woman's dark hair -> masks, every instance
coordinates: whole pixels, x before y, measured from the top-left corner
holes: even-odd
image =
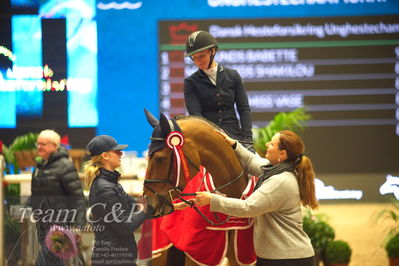
[[[303,140],[295,133],[289,130],[279,131],[280,136],[279,139],[279,149],[287,152],[288,161],[298,161],[296,168],[296,173],[299,186],[300,193],[300,197],[301,201],[304,206],[308,206],[313,209],[318,208],[318,202],[316,198],[315,183],[315,175],[312,164],[311,160],[307,156],[303,155],[305,148]]]

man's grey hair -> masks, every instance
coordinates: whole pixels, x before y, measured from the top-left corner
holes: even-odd
[[[49,139],[49,140],[55,144],[56,144],[57,148],[59,147],[61,142],[61,138],[59,134],[53,130],[49,129],[47,129],[42,131],[41,131],[38,137],[41,137]]]

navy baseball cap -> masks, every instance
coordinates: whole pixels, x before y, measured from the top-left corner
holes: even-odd
[[[92,156],[100,155],[101,153],[113,150],[122,150],[126,149],[129,145],[119,145],[113,137],[106,135],[100,135],[95,137],[88,143],[87,148]]]

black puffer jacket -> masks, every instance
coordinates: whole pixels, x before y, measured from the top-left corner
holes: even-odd
[[[144,221],[148,216],[142,211],[136,201],[125,192],[123,188],[118,182],[120,175],[117,171],[112,172],[101,167],[100,173],[94,180],[90,188],[89,203],[91,207],[91,216],[90,220],[93,225],[93,230],[95,234],[95,241],[92,259],[92,266],[103,265],[134,265],[137,257],[137,247],[133,233]]]
[[[46,210],[51,209],[55,211],[55,214],[51,222],[58,224],[66,223],[70,225],[83,225],[85,222],[85,199],[83,193],[82,185],[75,167],[69,159],[68,151],[61,145],[57,152],[53,153],[48,160],[37,164],[36,168],[32,175],[30,204],[33,210],[41,209],[46,215]],[[64,209],[72,210],[69,212],[59,212],[61,215],[57,218],[57,210],[66,210]],[[72,211],[76,209],[76,213]],[[68,218],[64,216],[68,214]]]

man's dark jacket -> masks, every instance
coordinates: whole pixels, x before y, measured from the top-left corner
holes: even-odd
[[[44,216],[54,210],[55,214],[46,227],[51,224],[78,225],[85,225],[85,199],[83,193],[82,185],[76,169],[73,164],[69,159],[68,153],[65,147],[61,146],[56,153],[51,154],[47,161],[38,162],[35,170],[32,175],[30,204],[33,210],[41,210]]]

